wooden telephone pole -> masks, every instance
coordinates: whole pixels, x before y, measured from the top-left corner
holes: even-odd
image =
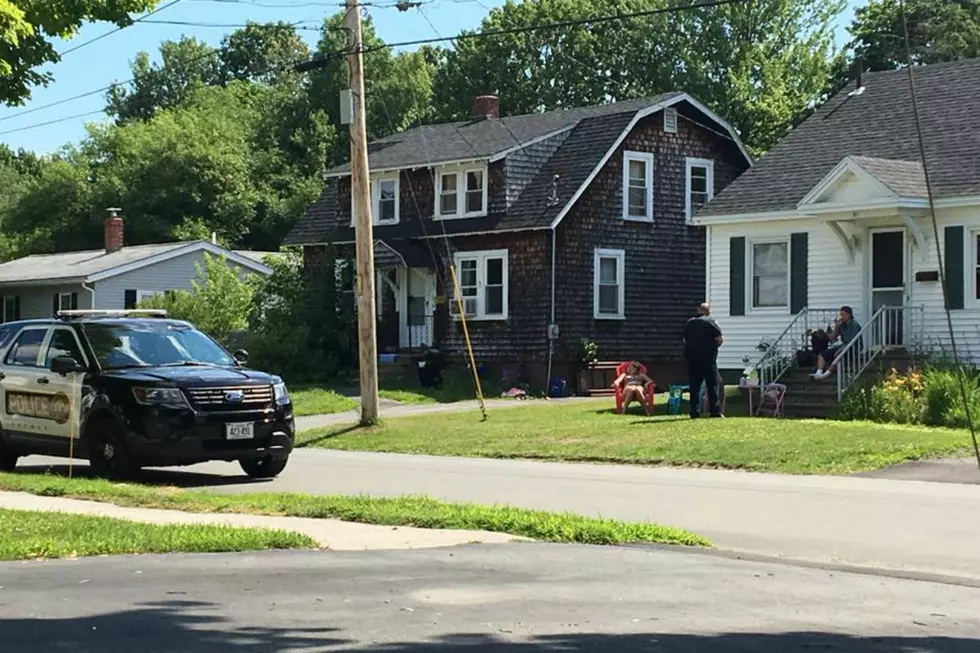
[[[379,414],[376,326],[375,279],[371,193],[368,160],[364,102],[363,47],[359,0],[346,0],[345,26],[351,40],[351,50],[348,56],[349,78],[353,107],[350,129],[351,159],[351,175],[356,246],[356,279],[361,407],[360,423],[364,426],[376,424]]]

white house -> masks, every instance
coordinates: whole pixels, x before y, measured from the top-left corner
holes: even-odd
[[[806,327],[826,326],[837,306],[850,305],[864,328],[877,327],[876,334],[867,333],[870,345],[948,345],[938,254],[942,253],[953,323],[961,351],[980,363],[980,58],[914,69],[929,178],[933,193],[938,240],[932,221],[925,174],[921,161],[907,70],[867,74],[831,99],[706,206],[694,220],[707,228],[707,297],[726,336],[718,364],[725,371],[740,370],[760,359],[760,340],[773,345],[793,323],[781,350],[787,355],[805,339]]]
[[[32,255],[0,264],[0,321],[48,317],[60,310],[75,309],[130,309],[147,296],[171,290],[190,290],[199,266],[203,266],[206,254],[223,258],[242,272],[266,275],[272,270],[261,261],[267,253],[232,251],[206,241],[178,242],[126,247],[123,242],[123,219],[114,213],[105,220],[105,249],[42,255]]]

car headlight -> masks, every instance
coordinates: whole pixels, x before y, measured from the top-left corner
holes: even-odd
[[[139,403],[144,405],[163,406],[171,406],[186,407],[189,405],[181,390],[176,388],[142,387],[133,387],[134,396]]]
[[[275,402],[280,403],[286,403],[289,399],[289,394],[285,383],[281,380],[273,384]]]

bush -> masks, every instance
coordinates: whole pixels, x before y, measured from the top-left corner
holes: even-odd
[[[975,422],[980,415],[980,377],[975,370],[959,370],[954,367],[939,365],[911,371],[904,375],[892,369],[882,381],[865,383],[850,389],[840,407],[838,416],[843,419],[875,421],[882,423],[915,424],[954,428],[964,428],[970,425],[961,398],[959,374],[965,374],[971,414]]]

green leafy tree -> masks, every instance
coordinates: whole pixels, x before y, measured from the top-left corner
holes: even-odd
[[[499,94],[503,113],[516,114],[631,99],[676,90],[686,90],[730,121],[753,151],[764,152],[783,136],[794,120],[822,95],[833,60],[833,23],[844,7],[843,0],[759,0],[586,25],[457,41],[455,49],[446,51],[436,74],[434,103],[440,115],[463,119],[469,116],[474,96],[485,93]],[[480,27],[486,32],[560,21],[629,13],[673,6],[668,0],[512,0],[491,11]]]
[[[223,39],[219,53],[221,77],[224,81],[241,80],[272,84],[291,74],[293,65],[311,56],[308,48],[293,26],[284,22],[261,24],[250,21],[245,27],[235,31]]]
[[[147,308],[166,309],[171,317],[188,321],[217,340],[226,341],[230,335],[246,330],[257,282],[253,275],[245,275],[235,266],[228,263],[224,257],[215,257],[205,254],[204,266],[197,265],[197,277],[191,281],[192,289],[188,291],[177,290],[145,299],[138,307]]]
[[[905,0],[913,64],[929,64],[980,56],[980,0]],[[908,60],[904,38],[903,19],[899,0],[872,0],[866,5],[856,9],[854,19],[849,29],[853,39],[854,54],[862,59],[865,67],[871,70],[888,70],[904,65]]]
[[[0,102],[12,105],[20,104],[31,97],[31,87],[47,85],[53,78],[53,73],[41,69],[47,64],[58,62],[60,58],[52,42],[53,38],[71,39],[85,22],[104,21],[124,26],[132,23],[131,15],[153,9],[157,0],[75,0],[71,2],[58,2],[31,0],[0,0]]]

